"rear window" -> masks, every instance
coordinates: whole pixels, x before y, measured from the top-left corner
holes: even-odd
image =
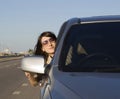
[[[120,23],[115,22],[117,23],[111,22],[113,23],[103,23],[85,24],[81,24],[72,26],[70,30],[69,30],[64,42],[60,60],[59,65],[62,70],[67,71],[79,72],[82,71],[92,71],[111,72],[119,72],[120,68]]]

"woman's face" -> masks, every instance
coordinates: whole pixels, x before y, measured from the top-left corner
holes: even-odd
[[[42,46],[42,50],[50,55],[54,54],[56,42],[55,39],[54,39],[50,37],[42,37],[41,42]]]

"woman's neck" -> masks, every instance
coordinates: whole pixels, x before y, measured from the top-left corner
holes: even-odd
[[[50,54],[48,55],[52,58],[54,54]]]

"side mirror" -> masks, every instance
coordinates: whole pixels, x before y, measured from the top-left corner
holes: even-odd
[[[24,57],[21,62],[21,67],[23,71],[25,71],[37,73],[44,74],[45,72],[45,68],[44,63],[45,65],[43,56],[31,56],[29,57]]]

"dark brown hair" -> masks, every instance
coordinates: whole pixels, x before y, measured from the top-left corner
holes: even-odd
[[[50,37],[54,39],[55,39],[55,42],[57,38],[56,37],[54,33],[49,31],[46,31],[42,33],[41,34],[38,38],[38,40],[34,50],[35,50],[35,54],[34,52],[35,55],[40,55],[44,56],[45,62],[47,61],[48,56],[49,55],[42,50],[42,46],[41,41],[42,37]]]

